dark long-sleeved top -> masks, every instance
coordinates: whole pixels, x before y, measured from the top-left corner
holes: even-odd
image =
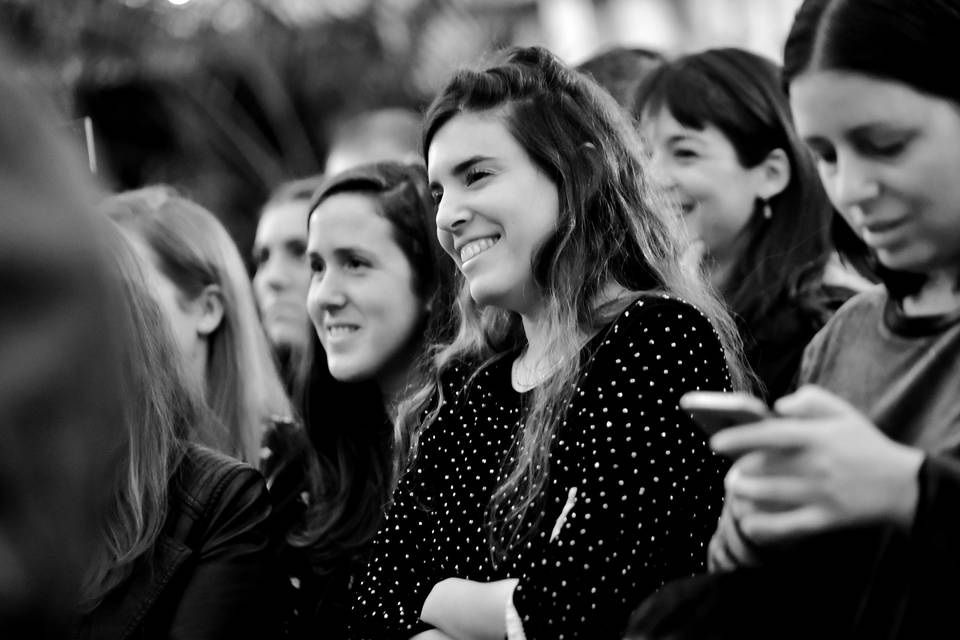
[[[81,621],[78,637],[87,640],[121,640],[126,638],[196,640],[274,637],[280,626],[279,588],[283,585],[282,575],[276,566],[275,547],[271,540],[270,502],[262,476],[252,467],[202,447],[191,445],[171,482],[168,516],[153,551],[139,559],[132,575]]]
[[[618,638],[633,605],[667,580],[704,569],[705,546],[715,526],[722,499],[723,462],[708,449],[704,435],[678,406],[678,398],[689,389],[728,389],[729,379],[723,351],[712,325],[700,312],[680,301],[663,296],[643,296],[581,350],[582,373],[571,402],[550,444],[549,479],[538,503],[539,518],[520,545],[511,549],[502,563],[492,563],[486,523],[488,507],[521,424],[526,394],[511,388],[511,357],[501,358],[465,386],[470,371],[458,365],[442,379],[445,402],[436,419],[422,435],[416,464],[397,486],[392,507],[375,540],[372,556],[353,611],[358,619],[357,638],[407,638],[429,627],[418,619],[425,598],[436,583],[451,576],[482,582],[516,577],[520,582],[512,597],[528,638]]]

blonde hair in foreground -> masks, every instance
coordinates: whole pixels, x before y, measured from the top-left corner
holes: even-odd
[[[82,584],[81,607],[89,611],[131,574],[136,561],[154,548],[166,518],[169,482],[185,452],[190,432],[207,421],[202,402],[185,382],[182,365],[162,311],[147,289],[145,277],[135,251],[109,220],[102,220],[122,292],[112,318],[120,338],[122,373],[120,393],[123,403],[123,441],[100,531],[100,546],[90,562]]]

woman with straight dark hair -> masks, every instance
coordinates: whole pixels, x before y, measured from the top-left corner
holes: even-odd
[[[778,398],[794,388],[804,347],[851,291],[823,284],[831,254],[830,230],[834,212],[816,172],[812,155],[796,134],[780,82],[780,69],[775,62],[745,50],[725,47],[688,55],[668,62],[651,72],[638,92],[637,116],[650,146],[656,169],[678,198],[684,221],[702,249],[704,267],[710,279],[735,314],[744,340],[747,359],[763,386],[759,391],[766,398]]]
[[[960,81],[941,66],[960,55],[960,7],[946,0],[806,0],[799,9],[785,47],[784,77],[798,133],[814,152],[826,192],[878,264],[882,285],[853,297],[833,317],[805,351],[800,390],[775,402],[777,416],[759,423],[727,429],[713,437],[712,447],[736,460],[726,479],[727,498],[720,526],[710,546],[711,564],[719,572],[695,585],[673,585],[644,606],[635,637],[808,637],[919,638],[956,636],[956,577],[960,568],[960,461],[960,394],[960,180]]]
[[[299,618],[295,634],[311,637],[321,630],[330,637],[343,637],[348,619],[352,584],[364,568],[371,541],[380,525],[408,438],[394,431],[393,420],[399,402],[410,389],[423,383],[429,341],[449,337],[453,299],[452,272],[434,238],[434,208],[423,167],[393,161],[358,166],[328,178],[316,191],[309,206],[307,254],[311,270],[307,307],[315,328],[312,361],[304,396],[303,417],[316,459],[308,460],[304,487],[311,499],[299,524],[290,534],[287,554],[300,587]]]
[[[423,146],[435,201],[438,238],[460,272],[457,336],[439,346],[427,382],[400,408],[401,431],[414,434],[411,461],[393,496],[393,505],[374,542],[371,560],[358,592],[355,635],[366,638],[524,637],[619,638],[634,595],[654,590],[667,579],[696,572],[704,567],[703,546],[718,513],[722,461],[708,452],[704,436],[676,403],[684,390],[741,387],[743,382],[733,325],[703,281],[683,266],[680,228],[646,183],[639,137],[628,117],[609,94],[542,48],[517,48],[501,53],[489,66],[458,71],[438,94],[426,115]]]

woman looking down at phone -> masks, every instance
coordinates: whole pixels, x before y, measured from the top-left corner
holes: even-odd
[[[956,392],[960,344],[960,174],[960,82],[926,67],[946,47],[960,48],[944,25],[960,30],[960,11],[945,2],[890,0],[870,2],[809,0],[799,13],[786,48],[786,77],[798,131],[816,153],[821,177],[833,203],[875,255],[885,286],[858,296],[843,308],[806,350],[802,378],[842,397],[844,402],[818,390],[804,390],[775,404],[779,414],[803,423],[782,424],[778,435],[761,428],[723,434],[714,442],[720,452],[733,453],[797,446],[809,462],[820,459],[836,470],[846,469],[847,481],[818,486],[819,501],[810,499],[812,489],[771,482],[761,489],[747,480],[750,457],[739,462],[740,482],[731,483],[734,498],[781,501],[795,508],[777,514],[754,513],[741,522],[746,532],[764,540],[881,518],[908,523],[916,498],[915,476],[922,459],[921,450],[937,454],[960,446],[960,396]],[[906,481],[900,491],[881,490],[881,483],[894,477]],[[911,21],[891,20],[889,11],[901,11]],[[851,485],[858,468],[866,481]],[[870,55],[857,53],[856,39],[862,46]],[[878,458],[854,467],[869,454]],[[902,445],[881,440],[881,433]],[[838,464],[847,453],[850,464]]]
[[[759,563],[757,572],[735,572],[701,591],[699,596],[728,594],[713,623],[728,623],[743,613],[744,588],[750,588],[752,617],[804,620],[806,632],[851,637],[929,637],[955,625],[955,584],[960,565],[960,467],[957,456],[960,439],[960,210],[960,86],[956,76],[939,71],[941,60],[960,56],[960,8],[940,0],[806,0],[798,13],[785,48],[785,79],[798,132],[817,155],[820,175],[832,202],[875,256],[884,286],[861,294],[842,307],[805,351],[801,380],[811,384],[773,404],[780,418],[722,431],[711,440],[714,449],[737,459],[726,479],[727,501],[721,526],[711,545],[711,564],[724,570]]]

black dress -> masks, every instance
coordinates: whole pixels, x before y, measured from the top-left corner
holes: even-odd
[[[723,495],[722,480],[726,464],[709,450],[702,433],[676,404],[684,392],[697,389],[727,389],[730,384],[723,351],[713,327],[701,313],[677,299],[653,295],[639,298],[582,350],[583,373],[566,414],[551,443],[549,479],[539,504],[540,518],[523,542],[498,564],[492,563],[486,520],[488,505],[514,443],[527,395],[512,390],[510,376],[511,357],[504,357],[483,371],[465,388],[470,371],[457,366],[443,379],[445,399],[438,418],[422,435],[417,461],[394,492],[394,503],[375,540],[370,563],[357,593],[354,636],[366,638],[408,638],[430,626],[418,620],[422,605],[432,586],[448,576],[488,582],[510,577],[520,579],[513,599],[528,638],[619,638],[632,606],[669,579],[699,572],[705,567],[705,547],[716,525]]]

